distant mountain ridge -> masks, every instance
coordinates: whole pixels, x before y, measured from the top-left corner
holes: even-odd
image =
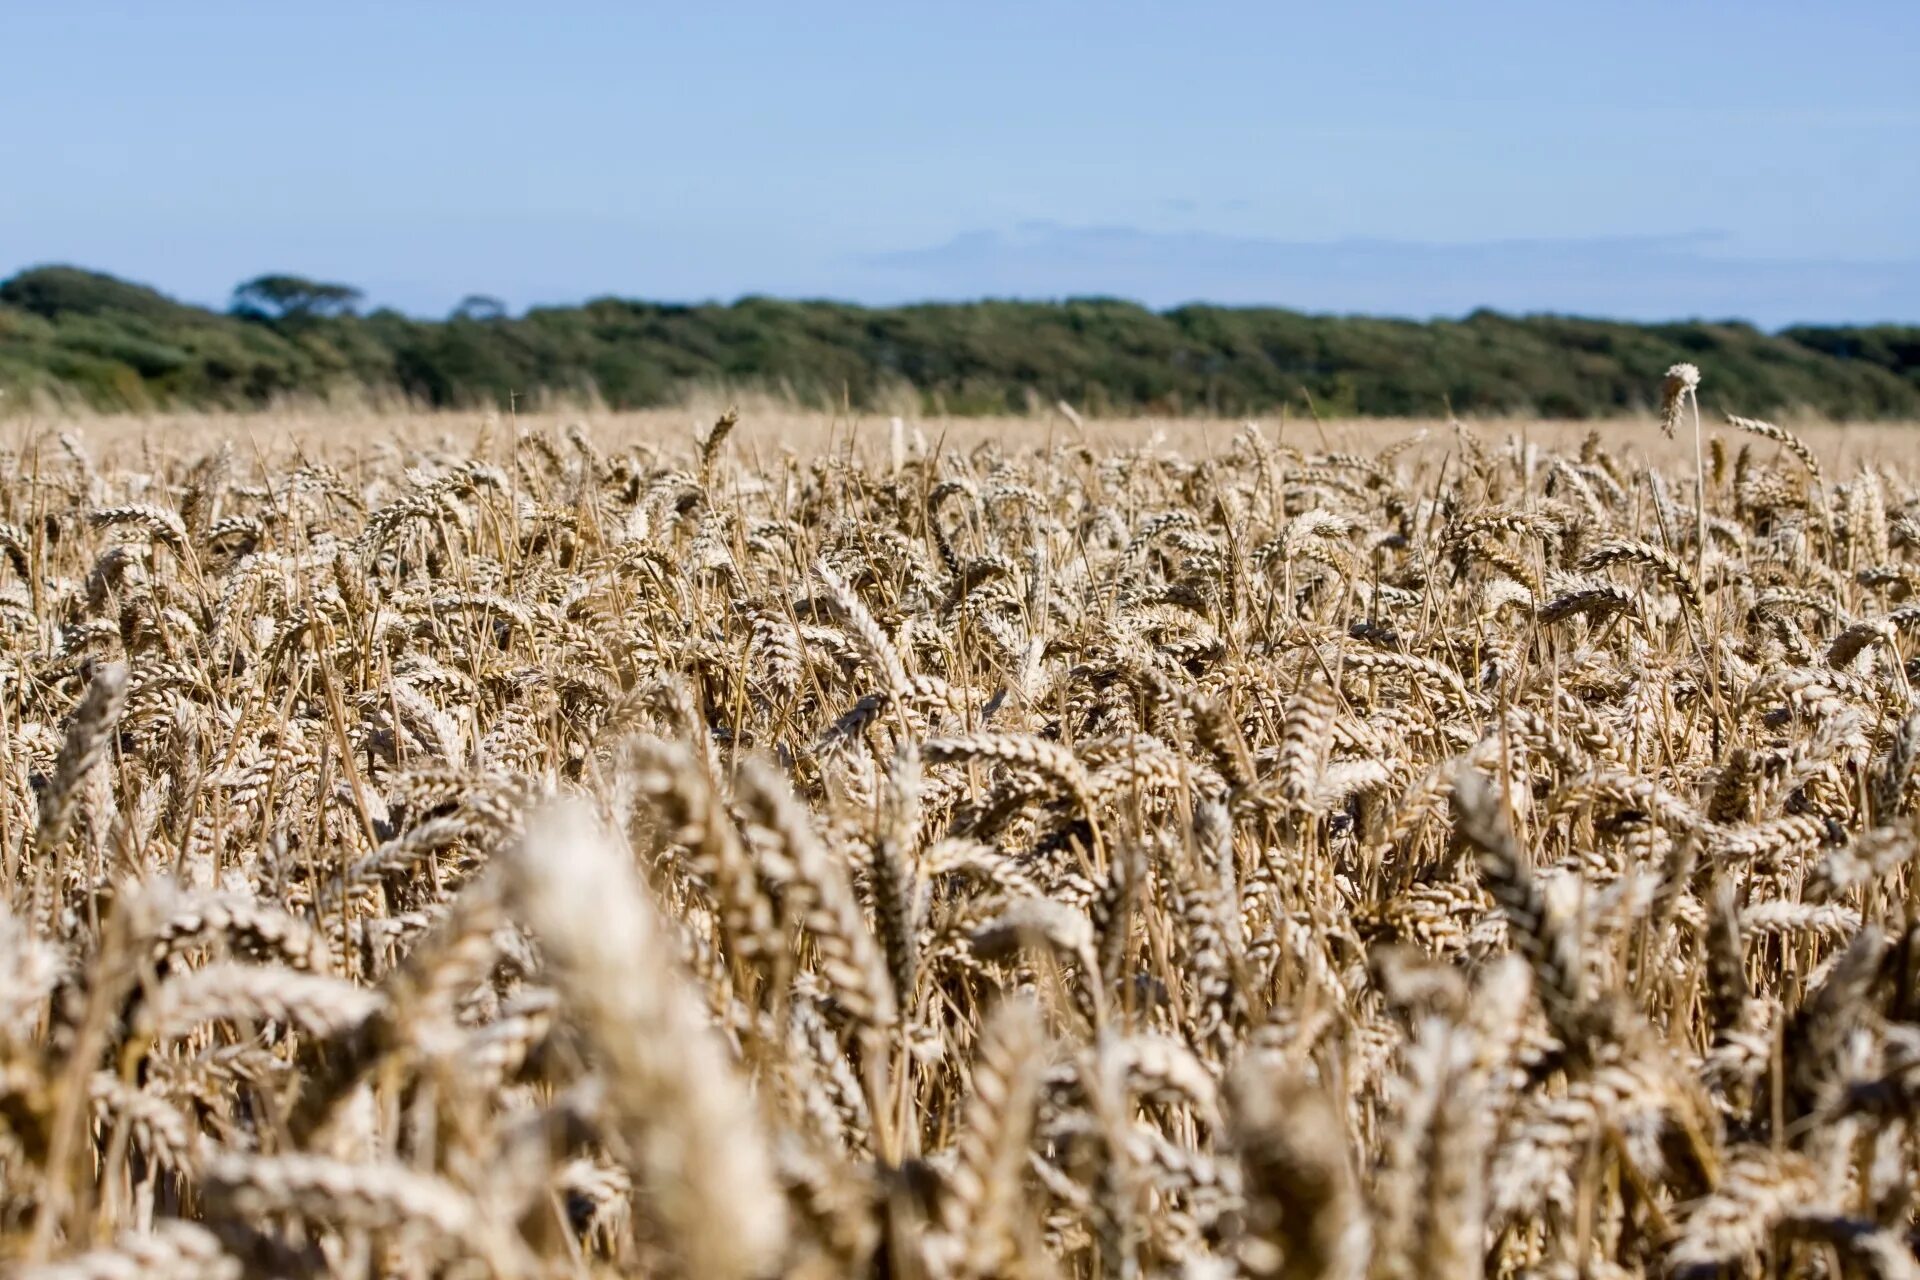
[[[78,401],[104,410],[258,407],[282,398],[356,392],[446,406],[497,406],[550,393],[596,396],[616,409],[674,403],[691,387],[765,388],[808,403],[877,408],[915,397],[927,411],[996,414],[1063,399],[1089,413],[1260,413],[1310,396],[1319,413],[1347,415],[1516,414],[1585,419],[1644,408],[1669,364],[1688,359],[1704,367],[1709,402],[1754,415],[1809,412],[1836,419],[1920,419],[1920,326],[1801,326],[1769,334],[1741,322],[1644,324],[1480,311],[1459,320],[1413,321],[1310,315],[1274,308],[1187,306],[1159,312],[1112,299],[946,303],[881,308],[752,297],[729,304],[680,305],[608,299],[511,315],[477,297],[446,320],[424,320],[385,310],[355,314],[353,290],[280,276],[261,277],[228,313],[182,303],[146,287],[75,267],[34,267],[0,283],[0,388],[19,400]]]

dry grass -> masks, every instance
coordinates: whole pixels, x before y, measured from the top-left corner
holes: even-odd
[[[1915,1275],[1920,932],[1913,905],[1919,721],[1906,651],[1920,622],[1920,491],[1897,432],[1709,423],[1698,494],[1691,418],[1669,442],[1654,421],[1584,431],[1537,425],[956,423],[946,430],[802,418],[541,420],[282,417],[86,423],[69,436],[15,420],[0,495],[0,1263],[21,1276],[1320,1276]]]
[[[698,400],[684,408],[635,411],[444,412],[346,411],[321,407],[293,407],[256,414],[168,413],[142,416],[108,415],[54,422],[28,417],[0,418],[0,439],[18,450],[49,429],[72,431],[99,451],[139,451],[164,457],[184,451],[198,453],[230,441],[243,463],[292,451],[346,465],[369,448],[391,445],[465,453],[484,440],[494,448],[514,431],[555,436],[583,423],[601,449],[682,444],[733,405]],[[911,419],[906,430],[932,449],[964,453],[989,442],[1016,449],[1085,443],[1104,452],[1156,445],[1201,458],[1230,450],[1245,421],[1196,418],[1076,419],[1056,411],[1036,417]],[[852,451],[883,466],[890,463],[890,419],[885,415],[842,415],[804,411],[775,399],[738,408],[748,424],[732,461],[742,468],[764,467],[789,451],[803,457]],[[1668,440],[1652,417],[1579,423],[1563,421],[1490,422],[1476,426],[1489,440],[1515,435],[1549,450],[1574,450],[1593,432],[1618,456],[1692,467],[1692,437]],[[1296,413],[1261,420],[1268,439],[1311,452],[1370,451],[1409,436],[1446,437],[1452,425],[1446,418],[1330,420],[1319,422]],[[1780,420],[1839,470],[1910,458],[1918,424]]]

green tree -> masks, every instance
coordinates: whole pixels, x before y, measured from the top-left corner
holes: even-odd
[[[360,290],[346,285],[315,281],[289,274],[266,274],[243,283],[234,290],[230,309],[236,315],[282,322],[314,318],[352,315],[364,295]]]
[[[481,321],[506,319],[507,312],[505,304],[497,298],[482,294],[472,294],[463,298],[452,312],[450,318]]]

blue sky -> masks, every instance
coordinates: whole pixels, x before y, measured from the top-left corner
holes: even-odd
[[[95,266],[214,304],[240,279],[273,268],[355,283],[375,301],[436,315],[474,291],[520,306],[603,295],[727,300],[748,292],[861,300],[1110,294],[1166,306],[1193,299],[1422,316],[1489,306],[1648,318],[1744,316],[1769,325],[1800,321],[1920,321],[1920,5],[1907,0],[1842,3],[1290,3],[754,4],[306,2],[0,0],[0,274],[48,260]]]

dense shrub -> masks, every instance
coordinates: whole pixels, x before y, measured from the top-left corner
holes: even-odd
[[[910,386],[928,408],[954,413],[1008,412],[1062,398],[1090,412],[1261,413],[1288,402],[1326,414],[1535,414],[1576,419],[1639,409],[1670,363],[1688,358],[1713,369],[1712,398],[1764,414],[1803,410],[1835,418],[1920,417],[1920,328],[1795,328],[1771,335],[1739,322],[1638,325],[1550,315],[1515,317],[1487,311],[1428,323],[1196,305],[1160,312],[1106,297],[1047,302],[988,301],[870,309],[834,302],[746,297],[732,304],[673,305],[607,298],[509,316],[484,299],[469,299],[446,321],[417,320],[388,310],[354,315],[349,288],[269,275],[242,288],[243,303],[268,283],[307,290],[273,308],[251,303],[225,314],[183,304],[138,285],[71,267],[44,267],[0,283],[0,386],[58,391],[104,408],[257,405],[282,395],[356,389],[445,406],[497,405],[546,392],[595,394],[614,408],[668,404],[694,386],[768,387],[812,405],[893,406]]]

